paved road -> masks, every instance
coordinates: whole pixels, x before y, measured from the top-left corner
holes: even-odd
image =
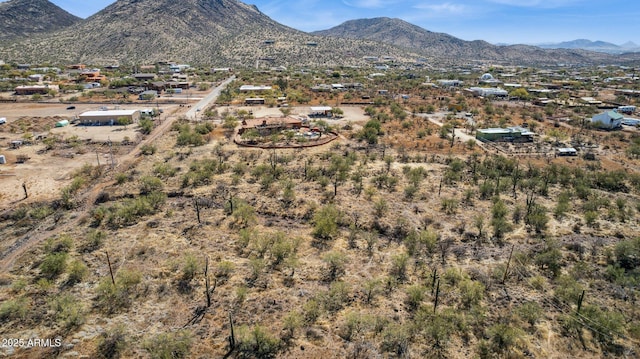
[[[231,82],[237,78],[233,75],[211,91],[211,92],[194,105],[186,112],[185,116],[189,119],[196,119],[199,112],[198,110],[202,111],[205,110],[208,105],[216,100],[220,94],[223,89]]]

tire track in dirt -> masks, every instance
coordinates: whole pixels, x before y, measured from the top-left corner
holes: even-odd
[[[104,189],[115,184],[115,180],[109,180],[109,181],[97,183],[89,190],[84,192],[80,200],[82,205],[72,213],[73,220],[64,224],[55,226],[53,229],[40,231],[40,228],[35,228],[21,238],[16,241],[3,252],[0,255],[0,273],[8,273],[12,268],[17,258],[24,253],[36,245],[47,239],[77,226],[86,216],[94,205],[97,198]],[[181,114],[175,114],[168,118],[157,127],[143,140],[134,147],[131,151],[120,158],[115,168],[120,172],[124,172],[136,165],[141,159],[141,147],[152,143],[165,134],[171,127]],[[217,99],[217,94],[231,82],[236,77],[231,77],[212,90],[215,96],[207,96],[204,100],[199,102],[196,106],[202,108]]]

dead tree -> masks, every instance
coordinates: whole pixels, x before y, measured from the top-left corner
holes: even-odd
[[[115,281],[114,276],[110,259],[108,252],[107,250],[106,255],[107,259],[110,273],[112,282],[112,283],[115,287]]]
[[[209,259],[210,258],[206,257],[204,274],[205,280],[205,286],[206,302],[206,306],[208,309],[211,305],[211,295],[215,290],[217,286],[217,279],[214,279],[214,284],[212,289],[210,286],[210,282],[208,274]]]
[[[196,211],[197,219],[198,223],[201,224],[200,209],[198,200],[197,197],[194,201]]]

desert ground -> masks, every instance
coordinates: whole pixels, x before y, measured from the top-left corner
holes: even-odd
[[[26,202],[43,200],[58,194],[61,188],[67,185],[71,178],[70,174],[86,164],[94,165],[110,163],[112,149],[107,144],[111,141],[118,147],[115,151],[114,159],[117,164],[119,158],[130,150],[131,146],[121,145],[126,139],[135,143],[140,135],[137,125],[121,126],[78,126],[72,125],[56,128],[52,126],[60,119],[67,119],[71,120],[84,111],[97,110],[105,106],[109,109],[115,109],[115,105],[91,104],[74,104],[75,110],[66,110],[68,104],[50,103],[29,104],[23,103],[0,103],[0,114],[7,119],[7,124],[0,126],[0,153],[6,156],[8,164],[0,165],[0,177],[2,184],[0,188],[0,207],[25,200],[22,184],[26,184],[29,196]],[[47,131],[42,130],[37,133],[57,135],[64,139],[75,137],[94,144],[85,148],[66,151],[50,152],[43,153],[41,144],[23,146],[13,150],[10,145],[11,140],[20,140],[24,134],[5,131],[12,123],[23,117],[37,118],[51,129]],[[217,108],[220,112],[241,110],[252,111],[255,117],[282,116],[281,112],[277,107],[259,106],[226,106]],[[338,120],[329,120],[330,124],[341,126],[349,122],[359,123],[365,121],[367,117],[360,106],[343,106],[344,117]],[[163,104],[158,107],[163,110],[160,121],[178,118],[184,114],[189,107],[181,107],[176,104]],[[291,107],[292,115],[304,115],[310,112],[307,106]],[[119,109],[141,109],[149,106],[137,104],[116,105]],[[21,164],[15,163],[17,156],[28,156],[28,161]],[[191,97],[193,104],[200,97]]]

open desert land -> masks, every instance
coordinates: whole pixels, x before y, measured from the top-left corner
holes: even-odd
[[[149,134],[142,134],[139,125],[89,128],[71,126],[50,130],[57,146],[40,143],[9,150],[6,141],[27,132],[4,132],[2,148],[10,163],[1,167],[2,197],[0,301],[1,335],[23,338],[58,338],[63,345],[55,348],[4,349],[4,355],[26,358],[61,357],[209,357],[358,358],[421,357],[598,358],[606,355],[637,357],[640,339],[637,281],[640,223],[640,178],[637,159],[627,150],[637,136],[634,128],[611,132],[540,120],[541,108],[503,103],[431,89],[400,102],[381,97],[376,105],[339,105],[341,117],[309,118],[311,104],[292,103],[288,108],[219,104],[161,105],[164,111]],[[234,142],[244,119],[265,117],[303,119],[308,127],[323,135],[337,134],[330,143],[306,148],[279,148],[315,142],[290,132],[292,128],[258,129],[250,136],[265,148],[244,147]],[[475,143],[469,117],[476,123],[525,125],[539,133],[532,143]],[[9,126],[23,116],[36,120],[28,131],[49,133],[42,124],[66,111],[61,104],[27,106],[20,111],[7,109]],[[580,157],[556,156],[556,147],[579,145]],[[328,94],[318,94],[310,103],[327,103]],[[19,154],[31,157],[23,164],[12,163]],[[473,116],[454,110],[457,106],[475,110]],[[25,183],[30,195],[25,200],[21,183]]]

